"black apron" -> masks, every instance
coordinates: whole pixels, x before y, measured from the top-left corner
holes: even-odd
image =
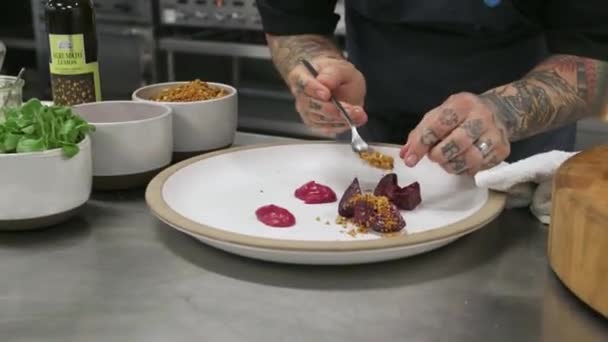
[[[414,128],[426,112],[439,105],[452,94],[464,91],[480,94],[492,88],[518,80],[549,55],[542,31],[529,16],[521,13],[511,1],[503,0],[497,7],[490,7],[482,0],[346,0],[347,50],[351,61],[366,76],[368,91],[365,105],[370,122],[361,129],[361,133],[368,141],[404,144],[410,130]],[[509,161],[513,161],[538,153],[555,149],[571,151],[575,144],[575,124],[514,143]],[[340,139],[346,139],[350,135],[344,134]]]

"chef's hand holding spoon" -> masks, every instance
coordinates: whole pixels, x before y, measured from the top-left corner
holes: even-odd
[[[510,153],[510,145],[508,133],[505,123],[501,121],[496,109],[491,103],[480,96],[468,93],[461,93],[449,97],[443,104],[427,113],[417,127],[410,133],[406,144],[402,149],[400,155],[407,166],[413,167],[426,155],[430,160],[439,164],[450,174],[466,174],[473,175],[482,170],[491,168],[504,160]]]
[[[355,126],[361,126],[367,122],[367,116],[363,108],[364,99],[366,92],[366,84],[363,75],[351,63],[344,59],[333,57],[326,57],[322,56],[309,60],[317,71],[319,76],[313,77],[301,62],[292,68],[287,77],[287,82],[296,100],[296,109],[305,124],[315,130],[328,136],[334,136],[349,130],[350,128],[343,118],[335,104],[331,102],[331,94],[341,103],[348,113]]]

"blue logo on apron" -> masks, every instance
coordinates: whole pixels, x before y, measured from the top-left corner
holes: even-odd
[[[484,3],[489,7],[493,7],[491,8],[498,6],[501,2],[501,0],[484,0]]]

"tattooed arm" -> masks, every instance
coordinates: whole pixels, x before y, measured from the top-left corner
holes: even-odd
[[[333,36],[340,18],[336,12],[337,0],[255,0],[262,20],[263,26],[274,64],[295,98],[296,109],[302,118],[303,122],[316,131],[332,136],[348,129],[335,106],[330,101],[331,93],[344,105],[356,125],[361,125],[366,122],[367,116],[362,108],[366,91],[364,76],[343,56],[342,50],[333,42]],[[312,77],[308,71],[300,62],[304,58],[311,62],[320,75]]]
[[[329,37],[311,34],[279,36],[267,34],[267,40],[275,66],[287,84],[296,99],[296,109],[306,124],[319,132],[332,135],[349,129],[330,99],[330,93],[342,102],[356,124],[361,125],[366,122],[367,117],[362,107],[366,89],[363,75],[349,62],[344,58],[342,53]],[[312,63],[320,74],[315,79],[301,63],[301,59],[306,59]]]
[[[608,103],[608,62],[567,55],[557,55],[542,63],[522,79],[507,85],[492,90],[481,96],[491,103],[494,111],[506,127],[511,141],[515,141],[577,120],[584,117],[597,116],[603,114]]]
[[[463,173],[474,174],[479,171],[490,168],[507,158],[510,153],[510,142],[515,141],[574,122],[581,118],[602,115],[608,108],[608,62],[568,55],[556,55],[543,62],[523,78],[511,83],[491,90],[481,95],[463,93],[451,96],[440,106],[427,113],[417,128],[410,133],[407,144],[402,148],[401,155],[407,166],[415,166],[424,155],[428,155],[429,159],[438,163],[448,172],[458,174]]]
[[[318,35],[302,35],[276,36],[268,34],[266,36],[274,64],[283,78],[287,81],[290,73],[293,69],[299,65],[301,59],[305,58],[312,61],[318,58],[327,58],[339,60],[345,60],[341,52],[329,37]]]

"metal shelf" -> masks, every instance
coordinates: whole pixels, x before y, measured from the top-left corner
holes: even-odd
[[[36,42],[33,38],[29,39],[25,38],[3,37],[0,37],[0,41],[4,42],[4,43],[7,47],[8,48],[18,49],[31,50],[36,50]]]
[[[271,57],[269,49],[266,45],[260,45],[239,43],[225,42],[198,41],[186,39],[174,38],[160,38],[158,42],[160,51],[161,50],[172,53],[179,52],[212,55],[237,57],[263,59],[270,59]]]

